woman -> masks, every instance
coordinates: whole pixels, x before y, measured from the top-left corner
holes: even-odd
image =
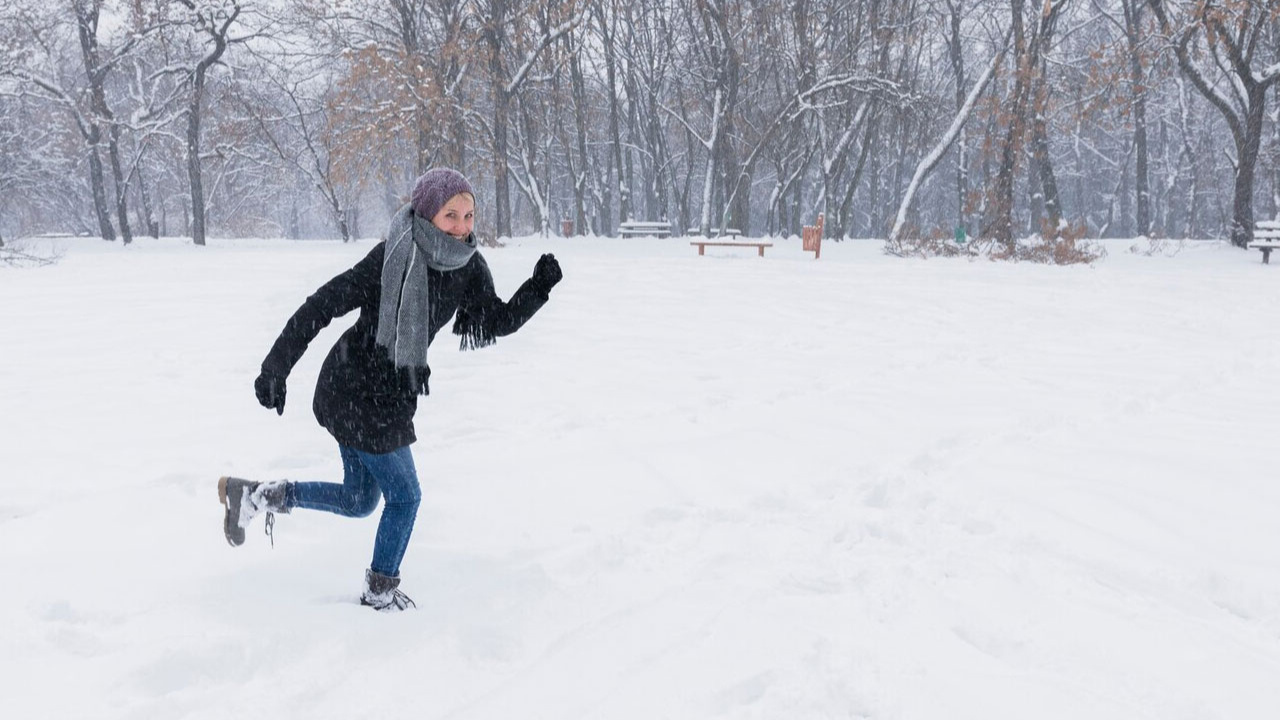
[[[261,483],[226,476],[218,481],[219,495],[225,508],[224,531],[231,546],[242,545],[250,520],[265,512],[266,533],[272,533],[275,512],[288,513],[294,508],[322,510],[350,517],[369,516],[382,496],[385,500],[360,603],[381,610],[401,610],[414,603],[399,589],[399,568],[411,535],[420,500],[420,489],[409,445],[416,440],[412,423],[418,396],[428,394],[427,350],[438,330],[456,315],[453,331],[460,336],[463,350],[491,345],[497,337],[515,332],[547,302],[551,288],[561,279],[561,269],[552,254],[541,255],[531,276],[505,304],[495,293],[492,277],[472,232],[475,201],[471,185],[459,171],[441,168],[429,171],[417,179],[410,203],[394,214],[386,241],[375,246],[361,262],[323,285],[291,317],[266,358],[254,386],[261,405],[283,414],[287,375],[318,333],[334,319],[358,308],[361,317],[335,344],[322,365],[313,402],[314,415],[338,442],[344,468],[344,483],[278,481]]]

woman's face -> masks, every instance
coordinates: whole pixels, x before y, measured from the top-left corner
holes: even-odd
[[[465,240],[472,231],[474,219],[474,198],[468,193],[459,193],[448,200],[431,220],[434,225],[447,234],[459,240]]]

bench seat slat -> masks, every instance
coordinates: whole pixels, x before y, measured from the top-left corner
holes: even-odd
[[[1247,244],[1247,249],[1257,249],[1262,251],[1262,263],[1269,264],[1269,255],[1273,249],[1280,249],[1280,220],[1262,220],[1256,222],[1252,241]]]
[[[706,246],[725,247],[752,247],[757,249],[758,256],[763,257],[765,248],[774,246],[772,242],[734,241],[727,241],[715,239],[693,240],[688,244],[698,247],[698,255],[704,255]]]

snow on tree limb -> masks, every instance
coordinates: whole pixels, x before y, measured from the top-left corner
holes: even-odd
[[[896,242],[906,221],[906,216],[918,190],[955,141],[971,114],[977,100],[989,85],[1004,57],[1005,49],[1001,48],[995,55],[983,74],[975,84],[953,122],[937,145],[920,161],[899,207],[893,228],[889,235],[889,243]]]
[[[523,65],[512,77],[505,89],[506,93],[513,94],[525,80],[541,53],[545,49],[562,36],[576,28],[585,19],[586,9],[576,15],[555,28],[548,30],[529,52]]]

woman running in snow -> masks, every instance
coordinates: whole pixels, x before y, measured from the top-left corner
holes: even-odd
[[[315,336],[334,319],[358,308],[359,320],[333,345],[321,368],[312,405],[317,420],[337,440],[345,472],[343,483],[274,481],[260,483],[226,476],[218,481],[219,496],[225,507],[224,531],[231,546],[242,545],[249,522],[263,512],[269,535],[277,512],[288,513],[294,508],[321,510],[351,517],[366,517],[375,510],[380,496],[386,498],[360,603],[382,610],[400,610],[414,603],[400,589],[400,565],[410,539],[420,501],[420,487],[409,445],[416,440],[413,424],[418,395],[428,395],[428,347],[439,329],[457,314],[453,329],[465,350],[491,345],[497,337],[515,332],[547,302],[550,290],[563,276],[554,255],[543,254],[530,277],[506,303],[496,295],[492,276],[472,233],[475,201],[470,182],[456,170],[437,168],[417,179],[410,202],[393,216],[387,237],[356,265],[324,284],[292,315],[264,361],[254,387],[260,404],[283,414],[287,376]]]

